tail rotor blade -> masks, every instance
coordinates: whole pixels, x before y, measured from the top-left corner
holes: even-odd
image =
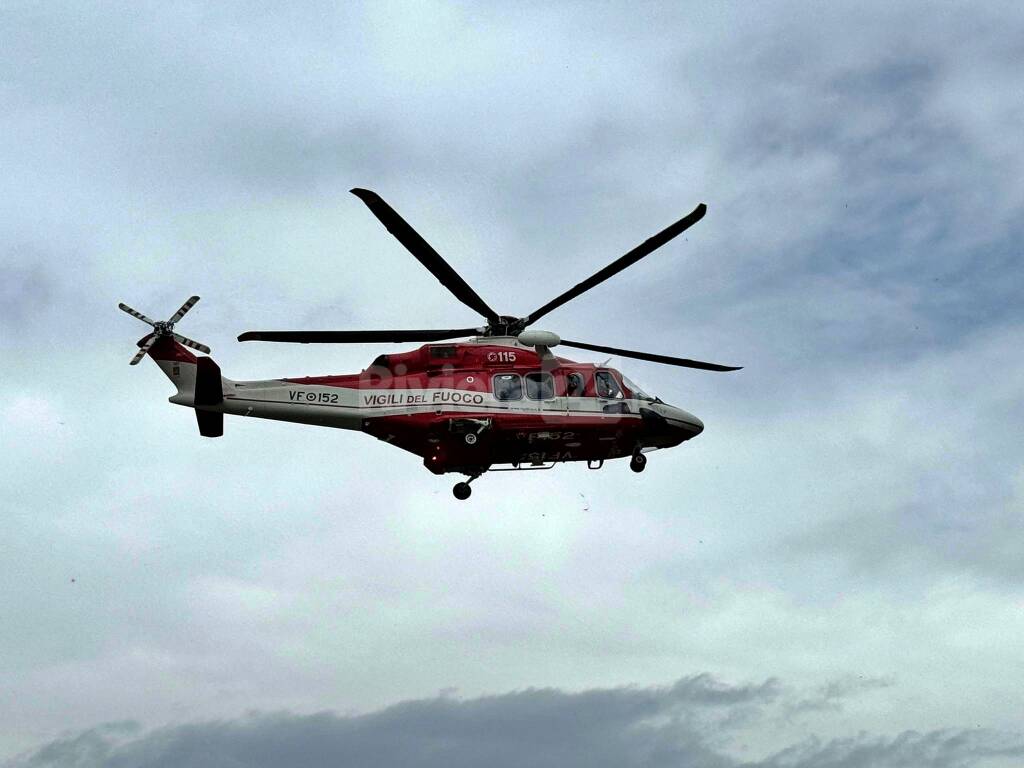
[[[171,324],[177,323],[200,299],[200,296],[192,295],[167,322]]]
[[[188,338],[176,333],[172,333],[171,335],[173,339],[187,347],[189,347],[205,354],[210,354],[211,349],[205,345]]]
[[[118,304],[119,309],[148,324],[151,326],[155,326],[155,321],[152,320],[138,311],[123,303]]]
[[[137,365],[145,356],[149,350],[157,340],[159,337],[155,334],[153,334],[145,341],[130,362],[130,365]]]

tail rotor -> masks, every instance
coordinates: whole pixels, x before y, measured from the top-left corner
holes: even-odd
[[[130,365],[137,365],[143,358],[159,337],[155,333],[146,339],[130,362]]]
[[[131,307],[123,303],[119,303],[118,308],[152,327],[154,332],[140,345],[139,350],[131,360],[130,365],[137,365],[148,351],[160,338],[169,337],[181,344],[206,354],[210,353],[210,348],[205,345],[174,332],[174,326],[199,300],[200,296],[191,296],[167,321],[154,321]]]

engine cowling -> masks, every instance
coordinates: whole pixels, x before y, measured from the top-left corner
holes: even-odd
[[[556,334],[550,331],[534,330],[528,330],[518,334],[518,341],[527,346],[532,346],[553,347],[558,345],[561,341],[560,337]]]

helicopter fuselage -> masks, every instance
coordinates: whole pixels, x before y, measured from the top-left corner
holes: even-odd
[[[699,434],[704,426],[696,416],[645,394],[614,368],[573,361],[525,346],[510,337],[487,337],[461,343],[433,343],[408,352],[380,356],[361,373],[237,382],[219,375],[220,398],[201,394],[202,383],[188,384],[198,357],[169,339],[156,343],[149,352],[180,389],[170,401],[202,411],[361,431],[421,457],[425,466],[436,474],[455,471],[475,477],[495,465],[525,468],[570,461],[600,462],[679,444]]]

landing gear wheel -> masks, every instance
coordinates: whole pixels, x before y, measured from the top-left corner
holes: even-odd
[[[464,437],[465,443],[469,445],[476,445],[478,438],[475,433],[467,433]]]
[[[632,456],[630,463],[630,469],[634,472],[638,473],[643,472],[646,466],[647,460],[644,454],[640,453],[637,453]]]
[[[472,491],[468,482],[458,482],[453,488],[453,495],[460,500],[465,500],[469,498]]]

